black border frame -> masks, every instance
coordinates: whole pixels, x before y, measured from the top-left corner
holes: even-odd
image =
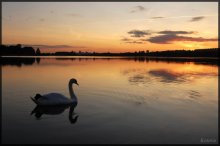
[[[0,29],[1,35],[0,40],[1,46],[2,44],[2,2],[218,2],[218,25],[219,27],[220,21],[219,17],[220,11],[219,6],[220,8],[220,4],[219,0],[1,0],[0,5],[0,18],[1,16],[0,25],[1,26]],[[0,126],[0,132],[1,133],[0,140],[2,145],[2,66],[0,63],[0,89],[0,119],[1,117]],[[220,106],[219,108],[220,103],[219,96],[219,87],[220,79],[219,81],[220,72],[219,65],[218,68],[218,138],[219,136],[219,128],[220,130],[219,123],[220,122],[219,120]],[[219,40],[220,40],[219,38],[220,30],[218,26],[218,50],[220,45]],[[218,140],[218,145],[219,143],[219,138]],[[1,61],[1,56],[0,59]],[[218,52],[219,54],[219,51]]]

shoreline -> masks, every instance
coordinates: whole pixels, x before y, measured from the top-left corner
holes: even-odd
[[[35,63],[39,64],[41,61],[39,60],[45,60],[49,59],[50,60],[54,59],[59,61],[69,61],[67,60],[73,61],[77,61],[86,60],[84,61],[91,60],[109,60],[107,61],[114,60],[121,60],[130,61],[147,62],[151,61],[160,62],[167,62],[184,63],[188,63],[192,62],[197,64],[210,65],[214,65],[219,66],[219,58],[215,57],[163,57],[135,56],[2,56],[1,59],[1,64],[2,66],[9,65],[15,65],[19,66],[26,65],[31,65]]]
[[[119,56],[121,55],[117,56],[109,56],[105,55],[95,56],[91,55],[90,57],[90,55],[86,56],[88,55],[82,56],[84,55],[75,56],[77,55],[73,56],[62,56],[50,55],[46,56],[42,55],[44,56],[2,56],[0,57],[7,58],[147,58],[152,59],[156,58],[161,59],[186,59],[188,60],[193,59],[198,60],[202,59],[213,60],[217,60],[220,58],[218,57],[190,57],[192,56],[186,57],[175,57],[159,56]]]

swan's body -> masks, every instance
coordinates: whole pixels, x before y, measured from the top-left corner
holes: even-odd
[[[71,98],[69,98],[59,93],[51,93],[43,95],[37,94],[36,94],[35,98],[31,98],[37,105],[44,106],[50,106],[54,105],[52,106],[59,105],[66,105],[70,104],[77,103],[77,99],[74,93],[72,88],[72,84],[74,83],[78,85],[77,81],[75,80],[77,79],[71,79],[69,82],[69,90]]]
[[[41,95],[43,96],[38,99],[37,100],[32,98],[32,99],[36,104],[41,105],[56,105],[71,104],[77,102],[74,98],[73,100],[71,99],[70,99],[59,93],[48,93],[50,94]]]

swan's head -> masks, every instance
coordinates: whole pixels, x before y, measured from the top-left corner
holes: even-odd
[[[79,85],[76,79],[72,78],[73,79],[70,79],[69,83],[72,83],[70,84],[74,83],[78,85],[79,87]]]

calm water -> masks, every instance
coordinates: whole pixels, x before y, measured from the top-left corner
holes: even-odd
[[[27,58],[16,58],[4,62],[2,66],[2,143],[218,143],[218,66],[214,64],[187,62],[179,62],[139,59],[117,58],[70,58]],[[58,92],[69,97],[68,83],[70,78],[76,78],[80,86],[73,86],[75,92],[78,98],[78,105],[71,108],[75,110],[71,113],[69,107],[58,107],[41,109],[35,109],[36,105],[30,98],[36,95],[36,93],[44,94],[52,92]],[[41,114],[31,114],[34,109]]]

